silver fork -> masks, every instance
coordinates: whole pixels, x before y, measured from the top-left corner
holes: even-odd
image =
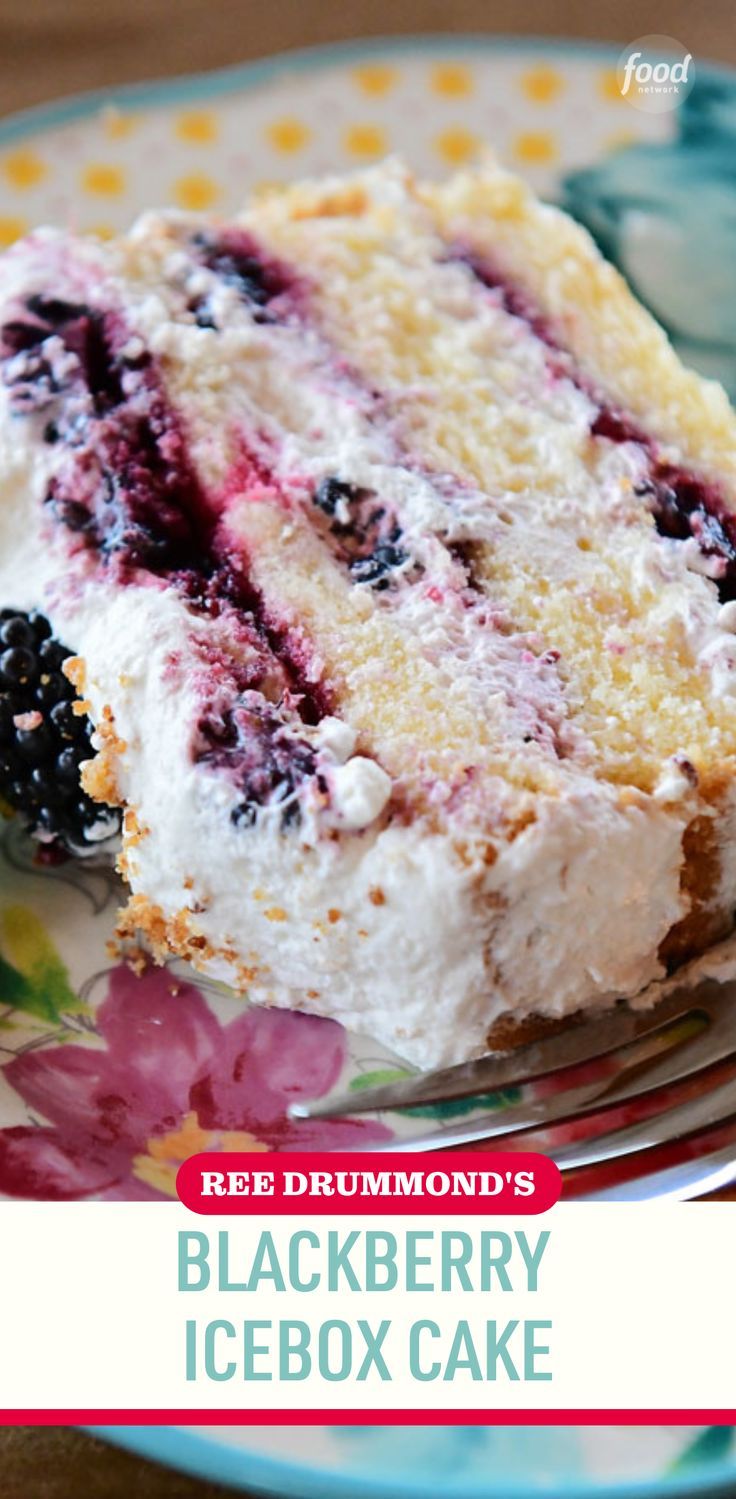
[[[646,1172],[635,1187],[585,1192],[585,1196],[687,1197],[736,1181],[736,1076],[719,1077],[717,1065],[731,1058],[736,1066],[736,982],[720,983],[710,979],[694,987],[678,989],[650,1010],[635,1010],[623,1005],[509,1052],[491,1052],[469,1063],[291,1107],[293,1118],[312,1119],[397,1111],[478,1097],[479,1108],[463,1118],[370,1147],[376,1151],[417,1151],[455,1148],[493,1140],[544,1150],[565,1171],[596,1166],[692,1136],[734,1119],[734,1141],[681,1168]],[[649,1115],[634,1122],[606,1127],[605,1112],[636,1099],[645,1100]],[[575,1125],[580,1138],[571,1144],[545,1140],[542,1132],[562,1124]],[[661,1090],[692,1081],[696,1093],[675,1101]],[[520,1099],[505,1103],[501,1096],[490,1108],[486,1095],[512,1088],[523,1090]]]

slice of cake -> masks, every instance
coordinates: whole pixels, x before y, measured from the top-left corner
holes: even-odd
[[[264,1003],[313,1010],[375,1035],[424,1067],[479,1053],[509,1018],[568,1015],[630,997],[731,931],[736,897],[736,419],[722,390],[682,368],[661,331],[578,227],[492,163],[441,185],[419,185],[397,164],[349,179],[306,184],[262,200],[234,223],[170,214],[146,215],[127,238],[103,244],[50,231],[34,234],[0,260],[0,602],[10,611],[39,609],[75,659],[65,664],[95,725],[96,757],[83,768],[84,796],[125,808],[121,868],[131,892],[120,933],[144,933],[158,955],[180,953]],[[1,712],[26,738],[6,741],[6,775],[32,762],[34,717],[0,654]],[[26,668],[26,692],[47,689],[39,662]]]

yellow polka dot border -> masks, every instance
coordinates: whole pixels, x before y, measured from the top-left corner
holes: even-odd
[[[632,111],[619,89],[614,50],[595,56],[572,55],[539,41],[490,49],[457,37],[444,44],[366,47],[346,57],[315,54],[313,66],[280,69],[225,89],[199,81],[191,92],[178,81],[146,96],[121,94],[87,114],[69,109],[25,135],[13,122],[0,153],[0,250],[38,223],[69,224],[102,237],[121,232],[145,209],[169,203],[189,212],[234,213],[253,192],[274,192],[296,178],[360,170],[396,153],[418,172],[438,175],[474,165],[488,148],[530,180],[543,195],[555,196],[562,173],[598,162],[621,146],[676,137],[676,123]]]
[[[84,192],[91,195],[103,197],[119,197],[125,192],[127,183],[126,174],[122,167],[108,163],[90,163],[82,170],[80,184]]]
[[[175,120],[175,133],[179,140],[186,144],[205,146],[213,145],[217,141],[219,133],[219,123],[215,112],[208,110],[194,110],[181,113]]]
[[[455,167],[467,164],[480,152],[483,146],[483,137],[459,125],[444,130],[435,137],[434,146],[436,153],[448,166]]]
[[[30,226],[27,220],[19,216],[0,214],[0,248],[7,248],[29,231]]]
[[[545,64],[541,64],[524,72],[519,79],[520,89],[525,98],[537,105],[547,105],[556,101],[564,92],[566,85],[565,80],[558,70]]]
[[[475,90],[475,81],[472,69],[465,64],[450,62],[436,64],[430,71],[430,85],[434,94],[443,98],[455,99],[469,97]]]
[[[387,153],[390,149],[389,137],[385,129],[377,124],[366,123],[362,124],[358,123],[348,126],[343,133],[342,141],[344,149],[349,156],[362,160],[379,158]]]
[[[515,163],[531,166],[549,165],[557,161],[559,157],[559,148],[555,137],[550,131],[525,131],[517,134],[513,141],[512,152]]]
[[[266,138],[274,150],[286,154],[293,154],[302,150],[310,141],[312,137],[312,129],[300,119],[293,116],[285,116],[273,121],[266,129]]]
[[[173,198],[178,207],[195,212],[202,212],[214,207],[220,196],[220,191],[216,183],[210,175],[202,172],[193,172],[180,177],[173,183]]]
[[[625,105],[629,102],[622,93],[616,69],[602,69],[598,77],[598,94],[604,101]]]
[[[106,137],[111,141],[125,141],[133,134],[138,123],[138,117],[128,113],[122,113],[116,106],[112,105],[105,110],[103,116],[103,130]]]
[[[6,180],[12,187],[21,192],[36,187],[48,177],[48,168],[46,164],[32,148],[21,148],[4,157],[2,161],[2,172]]]
[[[359,90],[364,94],[370,97],[385,97],[396,85],[401,75],[398,69],[389,65],[377,64],[367,64],[352,69],[352,77]]]

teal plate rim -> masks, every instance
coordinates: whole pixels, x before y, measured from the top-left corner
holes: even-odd
[[[550,36],[464,32],[432,32],[427,34],[368,37],[301,48],[212,71],[111,86],[76,94],[0,118],[0,147],[33,134],[88,118],[107,104],[127,108],[219,97],[267,83],[292,69],[304,71],[365,57],[410,51],[462,53],[478,50],[514,53],[552,53],[612,60],[620,55],[621,44]],[[271,1457],[221,1443],[175,1426],[94,1426],[82,1428],[95,1436],[164,1465],[201,1478],[289,1499],[428,1499],[431,1475],[417,1481],[406,1474],[365,1476],[345,1467],[330,1470]],[[442,1499],[489,1499],[491,1481],[493,1499],[582,1499],[672,1499],[725,1493],[736,1485],[736,1460],[657,1478],[601,1483],[598,1479],[563,1481],[543,1488],[506,1480],[499,1472],[490,1481],[442,1482]],[[707,59],[695,58],[700,75],[733,79],[736,69]]]
[[[469,51],[570,53],[574,56],[616,60],[623,49],[619,43],[553,36],[467,32],[429,32],[425,34],[382,35],[297,48],[220,69],[108,86],[64,97],[49,104],[36,105],[0,118],[0,147],[34,133],[88,118],[107,104],[125,108],[218,97],[267,83],[291,70],[306,71],[337,63],[388,53],[425,52],[430,55],[440,51],[462,53]],[[734,79],[736,68],[700,57],[695,59],[697,74]]]
[[[288,1499],[432,1499],[431,1474],[415,1479],[405,1474],[364,1476],[345,1466],[329,1470],[255,1453],[173,1426],[91,1426],[83,1428],[90,1434],[149,1459],[197,1477]],[[736,1465],[722,1461],[700,1471],[695,1469],[663,1478],[621,1481],[609,1485],[595,1480],[563,1480],[558,1483],[532,1487],[505,1479],[503,1473],[490,1474],[488,1480],[456,1482],[443,1475],[439,1489],[442,1499],[548,1499],[654,1499],[684,1499],[733,1493]]]

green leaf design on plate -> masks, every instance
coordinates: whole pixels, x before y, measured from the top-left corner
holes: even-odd
[[[670,1473],[678,1473],[702,1464],[721,1460],[729,1456],[732,1449],[734,1426],[707,1426],[683,1451],[670,1466]]]
[[[84,1008],[71,987],[67,971],[38,916],[25,906],[6,906],[0,914],[0,1002],[52,1022],[58,1022],[64,1013],[77,1012]]]
[[[512,1087],[484,1094],[449,1100],[431,1105],[418,1106],[405,1111],[409,1116],[441,1120],[453,1119],[471,1114],[478,1110],[490,1111],[494,1112],[509,1107],[519,1101],[521,1094],[521,1089]]]
[[[401,1081],[413,1075],[409,1069],[403,1068],[387,1068],[376,1069],[362,1073],[351,1080],[349,1086],[349,1091],[357,1091]]]
[[[518,1102],[521,1095],[519,1088],[513,1087],[484,1094],[449,1100],[439,1103],[408,1108],[403,1111],[409,1117],[425,1118],[443,1120],[461,1117],[479,1110],[494,1111],[508,1107]],[[408,1068],[384,1068],[363,1073],[351,1080],[350,1091],[357,1091],[401,1081],[414,1075]]]

